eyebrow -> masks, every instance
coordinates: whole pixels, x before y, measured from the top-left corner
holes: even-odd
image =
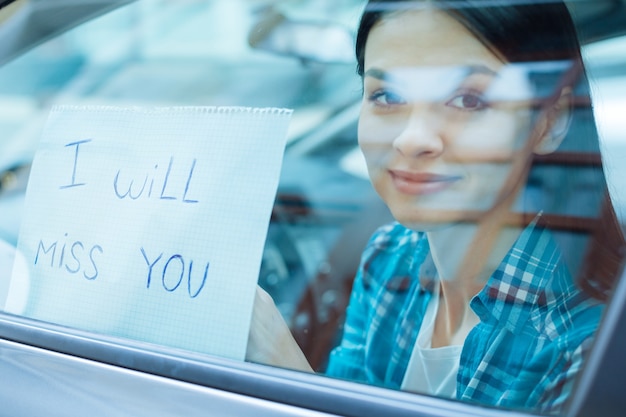
[[[467,71],[466,76],[477,74],[483,74],[495,77],[498,73],[485,65],[469,65],[464,67]],[[381,81],[392,81],[394,77],[390,76],[389,72],[379,68],[373,68],[368,69],[364,74],[363,78],[367,77],[371,77],[377,79]]]
[[[370,68],[363,74],[363,78],[367,77],[371,77],[379,80],[384,81],[389,79],[388,74],[386,71],[376,68]]]

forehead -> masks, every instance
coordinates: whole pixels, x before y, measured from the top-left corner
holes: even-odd
[[[492,52],[464,26],[448,14],[433,7],[421,10],[396,12],[385,16],[372,27],[367,40],[365,51],[365,68],[374,67],[386,69],[397,67],[445,66],[484,66],[496,72],[505,63]]]

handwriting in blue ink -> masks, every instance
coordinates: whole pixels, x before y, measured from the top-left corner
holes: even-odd
[[[186,272],[187,280],[187,292],[190,298],[196,298],[200,293],[204,287],[207,279],[210,263],[206,262],[201,280],[195,279],[200,283],[192,283],[194,274],[193,272],[194,260],[189,260],[188,264],[180,253],[169,256],[166,261],[161,252],[158,256],[149,257],[145,250],[142,246],[140,249],[147,266],[147,271],[146,288],[150,289],[153,279],[153,272],[156,276],[156,280],[160,277],[161,284],[163,289],[168,292],[174,292],[179,288],[184,279]],[[158,268],[155,267],[159,264]]]
[[[105,252],[99,244],[87,245],[80,240],[68,239],[68,233],[65,233],[64,238],[53,241],[49,241],[39,240],[34,262],[35,265],[44,265],[53,268],[64,268],[69,274],[78,274],[82,272],[82,276],[86,279],[91,281],[97,279],[99,272],[96,263],[96,258],[101,256]]]
[[[155,197],[161,200],[179,200],[184,203],[198,203],[198,200],[188,198],[196,164],[196,159],[192,160],[188,173],[185,171],[187,178],[183,188],[175,189],[170,183],[170,178],[174,165],[174,157],[170,157],[169,163],[164,175],[162,175],[158,164],[154,164],[154,169],[143,176],[143,181],[132,178],[124,178],[121,169],[117,171],[113,181],[113,188],[116,196],[120,199],[130,198],[132,200],[136,200],[142,197],[147,198]]]

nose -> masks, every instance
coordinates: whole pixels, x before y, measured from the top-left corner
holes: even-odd
[[[428,157],[433,158],[441,155],[444,149],[444,141],[437,117],[424,106],[414,106],[405,125],[393,142],[393,147],[404,156],[409,157]]]

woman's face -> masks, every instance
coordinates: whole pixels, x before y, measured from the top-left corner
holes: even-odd
[[[409,227],[425,230],[437,223],[458,222],[490,209],[510,195],[522,174],[529,153],[526,145],[531,131],[529,103],[531,88],[526,77],[495,55],[463,26],[449,15],[435,9],[417,10],[386,16],[372,28],[366,44],[364,64],[364,92],[359,123],[359,143],[366,160],[371,181],[398,221]]]

